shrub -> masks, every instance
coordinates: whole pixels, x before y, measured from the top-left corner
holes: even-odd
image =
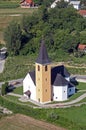
[[[1,95],[3,96],[7,93],[8,83],[9,82],[5,82],[2,86],[1,91]]]
[[[51,111],[51,112],[47,114],[48,121],[49,120],[50,120],[54,121],[59,119],[59,115],[53,111]]]

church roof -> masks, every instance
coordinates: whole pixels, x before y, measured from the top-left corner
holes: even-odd
[[[56,78],[53,85],[56,86],[63,86],[68,85],[68,82],[61,74],[57,74]]]
[[[38,59],[37,57],[36,63],[43,64],[49,64],[51,61],[48,56],[47,50],[45,44],[44,45],[44,40],[42,40],[41,45],[39,52]]]
[[[36,84],[35,81],[35,71],[29,72],[30,75],[32,80],[33,80],[34,84]]]
[[[56,72],[57,73],[56,76],[52,75],[51,76],[52,85],[59,86],[63,86],[68,85],[68,88],[74,87],[74,85],[70,82],[69,82],[60,74]],[[30,75],[32,80],[36,86],[35,75],[35,71],[29,72]],[[54,80],[53,78],[54,76]]]
[[[76,87],[74,85],[74,83],[73,85],[70,81],[68,84],[68,88]]]
[[[51,80],[52,86],[56,78],[57,74],[60,74],[64,77],[69,77],[70,75],[70,74],[62,64],[61,66],[57,66],[52,68],[51,71]]]
[[[62,65],[60,66],[58,66],[51,69],[51,83],[52,85],[56,85],[57,83],[57,86],[64,86],[65,82],[66,84],[65,77],[71,76],[70,75],[67,71],[65,67]],[[33,81],[36,86],[35,77],[35,71],[29,72],[30,75],[32,80],[33,80]],[[64,80],[63,81],[63,79],[64,79]]]

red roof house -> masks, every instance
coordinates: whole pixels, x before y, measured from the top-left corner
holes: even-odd
[[[78,12],[81,16],[86,17],[86,10],[79,10]]]
[[[34,3],[33,0],[22,0],[20,3],[21,7],[24,8],[34,7]]]
[[[84,44],[79,44],[78,46],[78,50],[86,52],[86,45]]]

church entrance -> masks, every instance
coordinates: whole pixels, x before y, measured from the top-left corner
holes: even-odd
[[[31,94],[30,90],[26,91],[25,93],[28,97],[30,100]]]

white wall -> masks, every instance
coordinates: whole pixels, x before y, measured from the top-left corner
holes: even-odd
[[[53,86],[53,96],[54,94],[53,99],[55,101],[62,101],[67,100],[67,94],[68,96],[67,91],[67,86],[62,86],[64,87],[60,86]]]
[[[80,1],[70,1],[70,5],[73,5],[74,8],[78,10],[80,7]]]
[[[79,9],[79,5],[73,5],[75,9],[79,10],[77,9]]]
[[[23,81],[23,93],[29,90],[30,90],[31,94],[30,99],[35,100],[36,100],[36,87],[29,74],[30,73],[28,73]],[[25,93],[24,96],[27,96]]]
[[[63,0],[66,2],[70,2],[70,0]]]

